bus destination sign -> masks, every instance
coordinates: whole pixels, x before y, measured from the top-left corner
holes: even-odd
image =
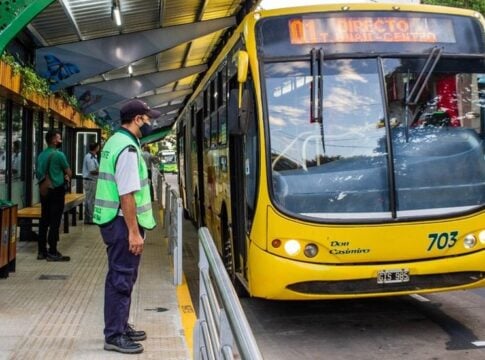
[[[289,20],[290,44],[343,43],[390,42],[446,43],[456,43],[452,20],[427,17],[400,17],[386,16],[366,17],[334,18],[330,17],[320,18],[294,18]]]

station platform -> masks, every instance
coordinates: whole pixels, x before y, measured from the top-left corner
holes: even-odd
[[[154,231],[148,232],[138,278],[133,294],[130,323],[147,332],[148,339],[143,341],[144,353],[137,355],[125,355],[104,350],[103,325],[104,282],[107,270],[107,261],[105,247],[97,226],[79,223],[67,234],[60,233],[59,252],[71,256],[71,262],[49,262],[37,259],[37,242],[22,242],[18,244],[16,270],[5,279],[0,279],[0,359],[119,359],[124,357],[143,359],[172,359],[183,360],[191,358],[191,319],[195,318],[189,295],[184,295],[185,286],[172,285],[172,271],[167,251],[167,240],[160,224]],[[194,228],[189,236],[197,236]]]

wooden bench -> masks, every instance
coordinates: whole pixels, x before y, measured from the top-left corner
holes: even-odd
[[[21,241],[32,240],[32,229],[34,227],[38,227],[41,216],[41,204],[37,203],[30,207],[20,209],[17,214],[18,218],[18,225],[20,228],[19,240]],[[71,214],[72,220],[72,226],[76,226],[76,208],[79,207],[79,220],[83,220],[83,206],[85,195],[77,193],[66,193],[65,198],[65,203],[63,212],[64,222],[64,233],[69,233],[69,213]],[[36,223],[32,222],[37,219]]]

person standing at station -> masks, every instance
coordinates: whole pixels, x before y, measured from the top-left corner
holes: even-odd
[[[89,146],[89,152],[85,156],[83,162],[83,186],[85,195],[84,208],[84,224],[93,224],[93,217],[94,203],[96,188],[96,183],[98,175],[99,169],[99,164],[97,154],[99,153],[100,147],[99,143],[91,143]]]
[[[108,269],[105,285],[104,319],[105,323],[104,334],[105,340],[104,349],[117,352],[134,354],[143,352],[143,347],[138,341],[146,340],[146,333],[133,327],[128,323],[130,310],[132,290],[137,278],[139,265],[144,246],[145,232],[154,228],[156,224],[152,211],[147,168],[143,158],[139,139],[151,133],[151,120],[160,116],[160,112],[150,109],[147,104],[135,98],[126,103],[120,110],[121,127],[108,139],[101,152],[99,172],[95,200],[94,222],[100,226],[101,235],[107,247]]]
[[[37,158],[36,169],[36,176],[40,184],[45,178],[47,173],[52,183],[46,196],[41,196],[41,217],[39,225],[38,252],[37,260],[58,261],[70,261],[70,256],[64,256],[58,251],[57,246],[59,239],[59,229],[64,208],[65,198],[65,181],[69,181],[72,175],[72,172],[65,155],[60,149],[62,142],[62,136],[59,130],[50,130],[46,133],[45,140],[48,147],[39,154]],[[50,248],[47,251],[47,242]]]
[[[21,177],[21,141],[16,139],[13,143],[12,165],[13,180],[19,180]]]

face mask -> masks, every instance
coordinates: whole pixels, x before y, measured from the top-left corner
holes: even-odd
[[[151,134],[152,132],[152,125],[150,124],[145,123],[139,128],[143,138]]]

